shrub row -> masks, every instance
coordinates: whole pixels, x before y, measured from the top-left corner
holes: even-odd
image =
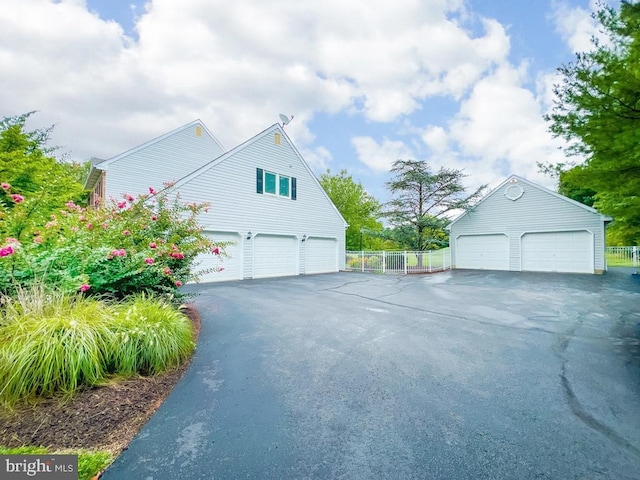
[[[71,395],[84,386],[96,386],[115,376],[130,376],[134,374],[155,374],[178,365],[190,356],[194,347],[192,324],[186,316],[165,301],[139,294],[119,304],[110,304],[100,300],[37,288],[22,290],[13,298],[7,297],[3,299],[2,317],[0,321],[0,401],[6,406],[11,406],[22,400],[40,396],[45,397],[58,394]]]

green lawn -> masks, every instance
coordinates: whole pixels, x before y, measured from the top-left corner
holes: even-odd
[[[605,253],[606,260],[607,266],[618,267],[634,267],[633,262],[631,258],[625,258],[621,256],[614,253]],[[638,266],[637,264],[634,266]]]

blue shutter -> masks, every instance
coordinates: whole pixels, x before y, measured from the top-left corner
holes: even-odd
[[[256,172],[256,190],[258,194],[262,194],[263,192],[263,169],[257,167]]]
[[[297,196],[297,182],[295,177],[292,177],[291,180],[291,198],[292,200],[296,200]]]

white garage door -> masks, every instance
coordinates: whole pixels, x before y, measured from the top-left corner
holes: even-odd
[[[456,268],[465,269],[508,270],[509,270],[509,244],[508,237],[503,234],[491,234],[489,235],[465,235],[461,236],[456,239],[456,260],[455,264]]]
[[[253,278],[298,275],[298,241],[296,237],[275,235],[257,234],[253,240]]]
[[[205,232],[208,237],[214,242],[231,242],[225,249],[227,256],[218,257],[213,254],[203,254],[198,257],[199,264],[197,270],[221,268],[223,269],[217,272],[213,271],[200,275],[200,282],[210,282],[243,279],[242,237],[238,233],[222,232]]]
[[[535,271],[581,273],[593,273],[593,235],[587,231],[574,231],[572,232],[528,233],[522,236],[521,248],[522,254],[522,271]]]
[[[338,244],[336,238],[322,238],[310,237],[305,242],[305,274],[334,272],[338,271]]]

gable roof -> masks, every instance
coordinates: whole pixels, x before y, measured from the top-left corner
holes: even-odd
[[[186,129],[196,126],[200,126],[212,139],[219,147],[221,151],[225,150],[223,146],[220,142],[199,118],[191,122],[126,151],[108,159],[104,160],[96,158],[91,158],[91,170],[83,188],[91,190],[100,178],[102,171],[106,170],[109,165],[122,159],[134,153],[150,146]]]
[[[497,192],[506,184],[513,180],[523,183],[555,197],[562,201],[575,205],[589,212],[600,216],[604,222],[608,222],[612,221],[612,218],[601,214],[595,209],[567,197],[528,180],[517,175],[511,175],[498,186],[486,195],[470,209],[472,211]],[[454,218],[446,228],[450,229],[452,225],[468,214],[470,212],[466,211]]]
[[[317,178],[300,153],[279,123],[276,123],[232,149],[223,154],[217,158],[176,181],[169,189],[175,190],[183,185],[231,157],[240,151],[246,148],[267,135],[277,132],[279,132],[282,137],[289,145],[298,159],[307,171],[320,190],[326,198],[331,206],[342,220],[346,226],[349,225],[329,197],[324,189],[320,184]]]

